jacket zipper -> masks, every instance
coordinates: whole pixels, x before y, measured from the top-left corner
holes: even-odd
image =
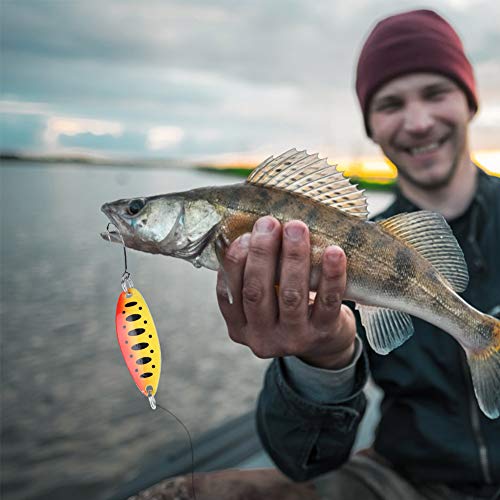
[[[487,484],[493,484],[490,469],[490,462],[486,445],[481,430],[480,425],[479,412],[469,368],[465,352],[461,349],[461,360],[467,388],[471,421],[474,438],[477,446],[482,474],[484,479]],[[471,247],[477,272],[484,268],[485,264],[478,242],[478,223],[480,206],[485,207],[485,201],[481,194],[477,191],[476,198],[477,202],[472,204],[472,210],[470,218],[470,224],[467,237],[467,241]]]
[[[461,353],[462,366],[466,382],[472,428],[478,451],[481,468],[484,480],[488,484],[493,484],[490,472],[490,462],[486,445],[481,432],[480,426],[479,415],[476,403],[475,402],[475,396],[470,377],[469,369],[465,354],[466,353]]]

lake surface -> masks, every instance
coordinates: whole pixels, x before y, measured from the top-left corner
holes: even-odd
[[[157,459],[188,442],[180,425],[163,412],[151,410],[129,375],[116,342],[114,316],[124,264],[122,247],[104,242],[98,234],[106,228],[107,219],[99,210],[104,201],[238,182],[233,176],[182,169],[111,167],[3,162],[0,168],[1,202],[1,302],[0,317],[1,339],[1,496],[6,500],[107,499]],[[227,419],[240,415],[254,406],[268,361],[258,360],[248,349],[230,341],[216,304],[214,273],[175,259],[128,251],[128,264],[135,286],[142,292],[152,312],[160,338],[163,354],[162,375],[156,399],[183,420],[194,439]],[[378,212],[390,202],[390,195],[368,192],[371,212]]]

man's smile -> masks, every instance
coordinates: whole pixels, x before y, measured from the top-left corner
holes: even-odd
[[[420,141],[417,143],[406,145],[397,145],[396,147],[400,150],[413,157],[417,157],[433,153],[439,150],[448,140],[451,136],[451,133],[449,133],[444,136],[438,139],[432,139],[425,141],[427,142]]]

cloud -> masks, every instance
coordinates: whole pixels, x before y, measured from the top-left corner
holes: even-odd
[[[151,0],[146,3],[134,0],[108,0],[105,6],[96,0],[84,2],[58,2],[39,0],[35,2],[5,2],[2,6],[2,97],[12,113],[44,116],[48,119],[62,117],[120,123],[122,136],[136,137],[137,154],[194,155],[286,149],[292,145],[335,155],[367,154],[376,150],[365,137],[353,86],[355,58],[369,29],[382,16],[416,7],[413,0],[402,0],[395,9],[393,0],[320,0],[316,2],[283,0],[246,2],[194,0]],[[497,24],[500,13],[500,3],[490,0],[437,0],[433,6],[452,22],[463,38],[465,46],[476,68],[483,109],[495,106],[499,99],[498,83],[500,76],[497,52],[500,40]],[[107,140],[113,152],[121,140],[113,133],[79,128],[72,136],[49,125],[46,137],[50,144],[63,146],[73,142],[69,136],[89,144],[94,136],[104,149]],[[183,131],[182,138],[147,139],[149,131],[168,126]],[[489,126],[489,133],[479,140],[488,147],[500,128]]]
[[[183,130],[179,127],[167,126],[162,126],[158,127],[155,127],[149,130],[147,137],[147,146],[150,150],[155,151],[169,149],[173,146],[179,144],[185,135]]]
[[[43,135],[45,146],[49,149],[55,148],[58,144],[58,140],[60,135],[73,136],[88,133],[94,136],[109,135],[113,137],[119,137],[123,132],[123,127],[120,123],[102,120],[96,120],[81,118],[55,116],[49,118],[46,124],[46,128]]]
[[[50,111],[50,107],[46,103],[23,101],[4,100],[0,100],[0,113],[3,114],[28,115],[47,115]]]
[[[58,144],[67,151],[85,153],[97,153],[100,155],[107,153],[120,156],[126,155],[135,156],[144,149],[145,142],[146,138],[144,134],[129,132],[125,132],[119,135],[103,134],[96,134],[87,132],[69,135],[61,134],[58,139]]]

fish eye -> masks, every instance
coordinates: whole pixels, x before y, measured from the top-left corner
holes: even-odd
[[[145,205],[145,204],[144,200],[140,199],[133,199],[129,204],[127,208],[128,213],[131,215],[135,215],[140,212]]]

